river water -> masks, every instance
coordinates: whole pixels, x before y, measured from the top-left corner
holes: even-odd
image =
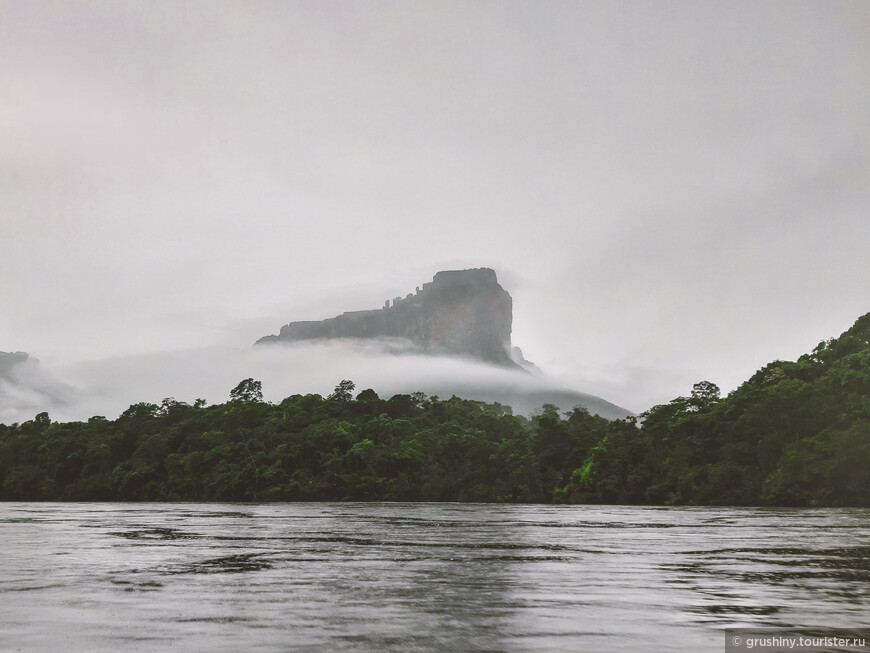
[[[463,504],[333,503],[285,504],[72,504],[0,503],[0,650],[5,651],[416,651],[724,651],[725,629],[739,627],[870,627],[870,509],[761,509]]]

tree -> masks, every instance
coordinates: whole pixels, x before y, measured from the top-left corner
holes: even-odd
[[[333,393],[328,396],[326,400],[334,401],[347,402],[352,399],[352,393],[355,388],[355,383],[346,379],[339,382],[339,383],[334,389]]]
[[[356,399],[358,402],[369,403],[377,402],[380,399],[376,392],[372,389],[365,389],[358,394]]]
[[[720,397],[720,388],[714,383],[707,381],[702,381],[694,385],[691,394],[690,404],[696,411],[707,407],[719,401]]]
[[[231,401],[239,403],[263,402],[262,386],[261,382],[249,378],[240,382],[230,393],[230,397]]]

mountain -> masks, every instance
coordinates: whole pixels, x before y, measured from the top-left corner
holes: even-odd
[[[258,339],[257,344],[306,340],[346,338],[401,338],[409,341],[426,353],[457,355],[508,367],[517,367],[511,345],[512,297],[498,282],[495,271],[488,268],[440,271],[432,279],[407,296],[387,300],[381,309],[348,312],[322,321],[296,321],[283,326],[278,335],[271,335]]]
[[[512,312],[513,301],[510,295],[499,283],[495,271],[489,268],[440,271],[413,293],[386,301],[381,309],[349,312],[321,321],[297,321],[284,325],[278,334],[261,337],[256,344],[367,340],[380,339],[385,354],[401,353],[459,357],[498,368],[503,372],[482,375],[461,373],[434,378],[412,373],[392,380],[390,392],[422,391],[430,395],[448,397],[454,394],[464,398],[510,405],[517,413],[530,414],[548,403],[567,411],[580,404],[592,413],[611,419],[628,417],[634,413],[595,396],[561,387],[551,382],[511,344]]]
[[[72,388],[59,380],[40,367],[38,360],[23,352],[0,352],[0,422],[11,421],[19,418],[21,414],[25,414],[67,404],[72,397]]]
[[[0,351],[0,378],[6,378],[11,376],[14,368],[29,360],[29,355],[24,352],[6,352]]]

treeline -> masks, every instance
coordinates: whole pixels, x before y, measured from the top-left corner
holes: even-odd
[[[207,406],[202,399],[190,404],[173,399],[133,405],[114,421],[95,416],[86,422],[54,423],[45,412],[22,424],[0,425],[0,500],[263,501],[365,500],[599,503],[700,505],[870,506],[870,317],[868,313],[839,338],[827,341],[795,362],[772,362],[724,399],[712,382],[697,383],[690,395],[653,408],[636,419],[608,421],[578,408],[564,415],[548,404],[534,417],[513,416],[510,407],[455,398],[443,400],[417,393],[382,399],[370,388],[354,396],[354,383],[342,380],[331,395],[294,395],[275,405],[263,401],[260,383],[248,378],[231,391],[228,403]]]

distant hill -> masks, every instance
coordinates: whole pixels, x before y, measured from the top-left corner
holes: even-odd
[[[23,363],[29,359],[29,355],[24,352],[6,352],[0,351],[0,378],[8,378],[12,373],[15,367]]]
[[[41,368],[37,359],[31,357],[25,352],[0,352],[0,422],[16,419],[21,413],[33,410],[43,410],[47,407],[65,405],[70,400],[72,389]]]
[[[489,403],[497,403],[512,407],[514,414],[530,416],[539,412],[545,404],[553,405],[563,412],[568,412],[580,405],[590,413],[608,419],[622,419],[635,414],[630,411],[591,394],[574,391],[551,383],[541,376],[512,374],[504,376],[503,380],[498,379],[470,381],[459,378],[436,381],[415,381],[408,385],[428,395],[447,399],[454,395],[461,398]]]
[[[821,342],[814,350],[795,361],[772,361],[723,399],[715,385],[705,381],[695,384],[690,397],[680,397],[642,413],[638,426],[613,421],[607,439],[594,447],[563,489],[566,501],[595,503],[658,503],[711,505],[870,506],[870,312],[839,337]]]
[[[512,297],[499,283],[495,271],[489,268],[472,269],[441,271],[411,294],[386,301],[382,309],[348,312],[322,321],[295,321],[283,326],[278,335],[265,336],[257,341],[258,345],[331,340],[390,339],[394,345],[384,351],[461,357],[518,371],[536,371],[534,364],[525,360],[519,347],[511,346]],[[611,419],[627,417],[633,413],[596,396],[555,386],[542,376],[526,379],[506,376],[503,381],[472,382],[462,377],[420,383],[417,379],[408,379],[407,387],[392,388],[398,392],[423,391],[427,394],[448,397],[454,395],[464,398],[510,405],[519,414],[530,414],[547,402],[567,411],[580,404],[592,413]],[[395,347],[396,340],[408,342],[409,348]]]

